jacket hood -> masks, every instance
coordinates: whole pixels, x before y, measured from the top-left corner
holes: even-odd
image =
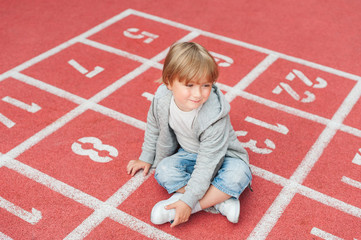
[[[226,100],[224,95],[219,88],[215,85],[214,86],[213,84],[211,93],[208,99],[203,105],[200,111],[196,120],[198,122],[202,124],[195,124],[200,128],[195,130],[198,132],[203,132],[203,131],[223,117],[227,116],[230,111],[230,105]]]

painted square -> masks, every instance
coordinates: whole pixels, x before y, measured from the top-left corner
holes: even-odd
[[[318,161],[316,163],[307,177],[304,182],[304,185],[330,196],[355,206],[361,209],[361,145],[360,138],[353,136],[343,132],[338,132],[329,144]]]
[[[157,89],[161,84],[156,81],[161,78],[161,71],[157,69],[152,68],[140,75],[126,84],[109,96],[99,103],[100,104],[113,109],[117,111],[140,120],[146,122],[147,118],[147,114],[153,97]]]
[[[206,37],[201,35],[192,41],[199,43],[209,51],[216,61],[219,67],[219,78],[217,82],[231,86],[235,85],[258,65],[268,55],[253,50],[231,44],[217,39],[211,38]]]
[[[323,130],[325,126],[315,122],[263,105],[259,103],[238,97],[232,101],[230,115],[234,130],[237,132],[238,138],[249,154],[250,163],[254,165],[284,177],[289,178],[297,168],[313,145]]]
[[[99,199],[104,201],[114,194],[129,178],[126,172],[126,166],[129,160],[133,159],[137,159],[140,153],[144,132],[127,124],[89,110],[78,117],[56,132],[46,138],[35,146],[18,157],[18,160],[35,168],[67,184]]]
[[[280,235],[284,239],[294,239],[295,236],[300,239],[359,239],[361,235],[360,224],[361,224],[361,220],[358,218],[333,208],[300,195],[296,194],[296,195],[287,207],[275,226],[267,237],[267,239],[280,239]]]
[[[82,97],[89,98],[130,72],[140,65],[140,63],[123,57],[79,43],[77,43],[46,59],[24,70],[23,73],[37,79]]]
[[[0,169],[0,174],[2,181],[0,185],[0,196],[1,200],[0,215],[0,231],[13,239],[63,239],[86,218],[94,211],[52,190],[45,186],[40,184],[4,167]],[[14,207],[4,207],[6,202]]]
[[[57,96],[50,94],[44,91],[11,78],[9,78],[0,82],[0,113],[5,119],[0,119],[0,153],[5,153],[24,141],[56,120],[78,105],[75,104]]]
[[[150,59],[166,49],[175,42],[185,36],[190,32],[158,22],[142,18],[138,16],[131,15],[113,24],[99,32],[89,37],[89,39],[136,55]]]
[[[246,90],[248,92],[273,101],[313,114],[328,118],[332,118],[340,106],[355,84],[355,81],[344,78],[319,70],[284,60],[280,59],[275,62],[249,86]]]

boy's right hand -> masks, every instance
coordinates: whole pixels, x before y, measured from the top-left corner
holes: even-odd
[[[144,169],[143,174],[143,176],[146,176],[148,173],[151,166],[151,164],[144,162],[140,160],[130,160],[127,166],[127,174],[131,174],[129,175],[134,176],[137,171],[141,169]]]

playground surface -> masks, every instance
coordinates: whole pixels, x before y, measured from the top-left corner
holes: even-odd
[[[81,3],[49,3],[45,1],[2,3],[1,28],[4,36],[0,41],[0,227],[0,239],[268,239],[361,239],[361,79],[360,50],[361,31],[351,23],[361,22],[361,4],[356,1],[335,1],[327,7],[316,1],[290,1],[286,4],[276,0],[273,7],[268,1],[230,1],[224,4],[217,1],[208,1],[175,3],[172,7],[163,0],[156,6],[139,0],[132,3],[96,2],[88,0]],[[169,224],[155,225],[150,222],[150,212],[155,203],[170,196],[158,185],[153,176],[153,171],[144,178],[141,173],[132,178],[125,173],[127,162],[139,156],[145,129],[147,112],[161,75],[162,64],[170,45],[177,41],[195,41],[207,48],[219,65],[220,77],[217,83],[231,105],[231,121],[240,141],[249,153],[253,175],[252,192],[247,188],[240,198],[241,210],[239,223],[233,224],[221,215],[208,210],[194,214],[187,223],[171,229]]]

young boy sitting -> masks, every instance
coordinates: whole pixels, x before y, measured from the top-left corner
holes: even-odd
[[[162,84],[156,92],[148,113],[146,130],[141,154],[138,160],[132,160],[128,163],[127,173],[133,175],[142,168],[145,176],[152,165],[156,167],[155,177],[159,184],[170,193],[175,193],[168,199],[157,203],[153,208],[151,214],[151,223],[158,224],[172,222],[171,227],[187,221],[191,214],[213,206],[232,223],[237,223],[239,218],[240,210],[239,196],[250,183],[252,179],[249,163],[248,155],[237,138],[229,117],[230,106],[215,83],[218,77],[218,67],[213,58],[206,49],[197,43],[189,42],[185,42],[172,45],[166,57],[162,74]]]

